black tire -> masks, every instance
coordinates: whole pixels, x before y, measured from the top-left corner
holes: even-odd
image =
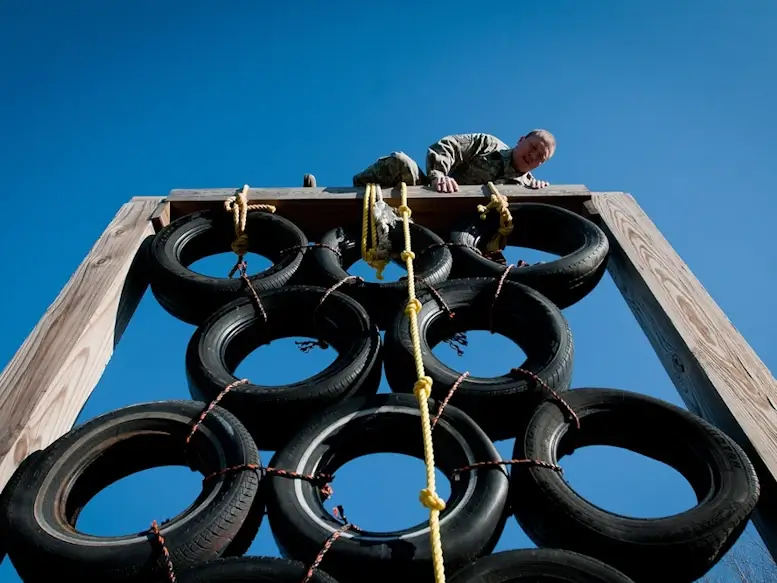
[[[722,432],[690,412],[652,397],[615,389],[584,388],[566,392],[565,400],[578,416],[582,428],[578,430],[554,403],[543,403],[531,419],[525,435],[515,441],[513,457],[542,460],[553,464],[576,448],[588,445],[607,445],[624,448],[663,462],[677,470],[690,482],[699,500],[698,506],[672,516],[650,519],[625,517],[601,509],[577,494],[557,472],[540,467],[516,467],[511,473],[511,506],[515,517],[526,533],[538,546],[564,548],[597,558],[620,570],[637,582],[685,583],[695,581],[709,571],[740,536],[759,498],[759,483],[752,465],[740,447]]]
[[[309,416],[338,401],[359,394],[374,394],[378,391],[382,370],[380,333],[360,303],[337,291],[331,292],[321,304],[326,289],[309,286],[290,286],[261,293],[260,300],[267,316],[267,323],[251,299],[236,300],[213,314],[195,333],[189,343],[186,354],[186,369],[190,392],[194,398],[212,402],[226,386],[240,380],[232,374],[241,361],[253,350],[276,339],[295,336],[312,337],[324,340],[338,353],[336,360],[321,372],[307,379],[281,386],[265,386],[249,383],[238,385],[225,394],[219,404],[234,413],[249,430],[260,449],[274,451],[283,445],[306,423]]]
[[[309,283],[329,288],[350,275],[346,271],[361,258],[360,231],[338,227],[327,232],[321,239],[320,244],[339,250],[340,255],[324,247],[313,248],[308,253],[305,275]],[[337,288],[362,303],[381,330],[385,330],[396,309],[407,302],[407,282],[405,276],[398,281],[380,283],[351,280]],[[411,245],[416,256],[414,260],[414,275],[433,286],[447,279],[452,269],[453,259],[450,251],[439,236],[432,231],[416,223],[410,223]],[[399,220],[395,227],[390,230],[389,236],[392,247],[392,261],[404,268],[405,264],[399,257],[405,246],[403,228]],[[423,284],[417,279],[416,288],[424,288]]]
[[[508,237],[508,245],[526,247],[558,255],[559,259],[540,264],[512,268],[507,278],[525,284],[539,291],[562,309],[575,304],[586,296],[596,287],[606,271],[609,248],[608,238],[601,228],[591,221],[571,211],[553,205],[538,203],[515,203],[508,205],[513,219],[514,229]],[[498,215],[491,212],[484,221],[477,215],[458,229],[451,232],[450,239],[454,263],[452,277],[499,277],[504,270],[503,266],[482,256],[478,251],[482,252],[498,227]]]
[[[272,557],[247,556],[236,558],[219,559],[206,563],[190,567],[178,574],[177,579],[178,583],[300,583],[304,578],[309,568],[301,562]],[[308,583],[338,583],[335,579],[320,569],[316,569]]]
[[[505,281],[493,312],[494,330],[518,344],[527,356],[527,361],[510,368],[520,368],[531,372],[556,392],[566,391],[571,383],[574,347],[568,324],[560,309],[537,291],[517,283]],[[419,334],[425,372],[433,381],[432,396],[442,401],[461,374],[441,362],[432,352],[433,347],[441,341],[452,337],[454,333],[469,330],[489,330],[491,309],[499,280],[488,278],[469,278],[445,281],[436,291],[455,315],[452,319],[431,291],[423,291],[417,296],[423,307],[418,314]],[[494,441],[516,437],[523,431],[523,426],[538,403],[551,395],[529,375],[509,371],[506,375],[489,378],[469,376],[459,386],[450,401],[473,418]],[[384,338],[384,366],[387,382],[393,392],[412,393],[416,375],[408,316],[400,309]]]
[[[423,459],[423,445],[419,435],[421,423],[417,400],[411,395],[379,394],[374,396],[348,400],[324,412],[274,456],[270,466],[305,474],[325,473],[334,474],[339,467],[359,456],[383,452],[402,453]],[[387,533],[347,531],[330,546],[321,566],[341,581],[367,581],[378,583],[433,580],[432,551],[427,525],[426,520],[405,530]],[[506,469],[497,467],[493,472],[461,472],[460,479],[451,481],[451,496],[444,511],[440,515],[440,531],[447,568],[453,568],[492,551],[501,536],[508,513],[505,506],[508,490]],[[268,480],[268,520],[282,555],[308,563],[314,559],[327,539],[342,525],[325,510],[316,486],[306,481],[270,476]],[[447,475],[462,467],[484,461],[498,461],[500,457],[495,447],[482,430],[464,413],[449,405],[433,430],[436,465]],[[424,475],[416,477],[424,485]]]
[[[565,550],[545,548],[546,549],[524,549],[499,552],[476,560],[466,567],[458,571],[449,579],[449,583],[593,583],[634,583],[631,579],[605,563],[587,556]]]
[[[194,272],[187,267],[205,256],[231,251],[231,244],[235,238],[232,214],[225,211],[202,211],[186,215],[170,223],[155,235],[149,250],[151,290],[165,311],[186,323],[198,325],[220,307],[233,300],[251,294],[242,278],[213,277]],[[284,217],[264,211],[250,211],[247,216],[246,231],[249,238],[249,250],[271,260],[273,265],[260,273],[247,276],[256,292],[282,287],[292,277],[302,261],[305,249],[284,250],[308,244],[307,238],[296,225]]]
[[[12,494],[20,485],[25,483],[27,476],[31,471],[36,461],[42,454],[42,450],[35,450],[27,455],[19,464],[5,486],[0,494],[0,565],[6,557],[7,542],[11,535],[8,529],[8,513]]]
[[[248,432],[233,415],[217,406],[210,411],[188,444],[184,441],[207,404],[191,401],[161,401],[130,406],[99,416],[72,430],[47,447],[25,476],[23,486],[13,490],[7,514],[8,554],[20,577],[26,581],[50,581],[65,573],[77,580],[123,582],[153,580],[166,571],[165,557],[150,531],[112,537],[87,535],[76,530],[75,522],[80,511],[94,495],[109,485],[132,473],[164,465],[185,465],[207,476],[230,467],[259,463],[258,451]],[[260,476],[253,470],[225,472],[203,482],[203,491],[187,509],[159,527],[174,566],[180,568],[226,555],[246,552],[262,521],[263,498],[260,494]]]

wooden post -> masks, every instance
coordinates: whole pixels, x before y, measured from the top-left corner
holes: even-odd
[[[588,207],[597,215],[610,240],[609,272],[688,408],[725,432],[743,447],[755,465],[761,482],[761,499],[754,516],[754,522],[772,556],[777,560],[777,384],[774,377],[631,195],[623,193],[593,194]]]
[[[163,197],[147,197],[123,205],[74,274],[0,375],[0,483],[2,489],[20,462],[31,452],[45,447],[70,430],[101,376],[122,334],[146,290],[145,266],[138,251],[154,232],[150,219]]]

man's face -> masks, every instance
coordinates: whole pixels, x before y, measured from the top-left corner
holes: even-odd
[[[512,157],[515,168],[521,172],[530,172],[548,160],[550,156],[550,152],[546,144],[536,136],[532,136],[528,137],[524,136],[519,139],[513,151]]]

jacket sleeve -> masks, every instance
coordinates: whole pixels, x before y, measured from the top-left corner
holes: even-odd
[[[428,147],[426,157],[426,171],[428,178],[432,181],[448,175],[460,165],[477,156],[489,154],[507,147],[501,140],[489,134],[481,133],[471,133],[467,134],[458,134],[446,136]]]

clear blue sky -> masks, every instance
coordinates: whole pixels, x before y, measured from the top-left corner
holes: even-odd
[[[0,236],[0,264],[6,276],[0,295],[5,310],[0,360],[7,363],[122,203],[135,195],[163,195],[173,188],[299,185],[305,172],[315,173],[320,185],[350,185],[351,175],[384,153],[401,149],[422,161],[426,145],[448,133],[492,132],[509,143],[534,126],[550,129],[559,140],[556,156],[536,173],[540,179],[632,193],[771,370],[777,370],[775,268],[773,245],[774,165],[777,157],[776,6],[766,2],[614,2],[474,3],[468,2],[373,2],[371,9],[340,1],[295,3],[283,9],[272,3],[179,1],[121,3],[75,0],[67,3],[6,1],[0,4],[0,190],[9,212]],[[678,395],[609,277],[585,301],[566,310],[577,348],[573,386],[610,386],[646,393],[680,404]],[[78,421],[136,402],[189,397],[184,375],[184,351],[193,328],[167,316],[147,293],[105,374]],[[655,462],[621,451],[588,447],[563,461],[567,477],[578,491],[609,510],[640,516],[658,516],[686,509],[694,502],[691,489],[677,473]],[[426,519],[417,497],[424,480],[422,461],[382,455],[354,461],[337,474],[334,499],[357,525],[388,530]],[[130,477],[101,493],[84,511],[78,527],[95,535],[138,531],[185,508],[199,489],[200,477],[182,468],[161,468]],[[309,375],[327,364],[330,353],[302,354],[289,339],[256,351],[237,373],[263,383],[282,383]],[[521,351],[502,338],[472,333],[466,355],[460,359],[445,345],[435,350],[448,364],[483,376],[503,371],[522,361]],[[512,518],[496,550],[533,546]],[[249,553],[278,555],[266,521]],[[230,256],[203,261],[197,268],[220,275],[232,267]],[[0,567],[1,582],[19,581],[8,559]],[[512,252],[509,259],[536,260],[537,254]],[[498,448],[508,458],[512,444],[503,441]],[[390,512],[376,510],[370,501],[380,501]]]

